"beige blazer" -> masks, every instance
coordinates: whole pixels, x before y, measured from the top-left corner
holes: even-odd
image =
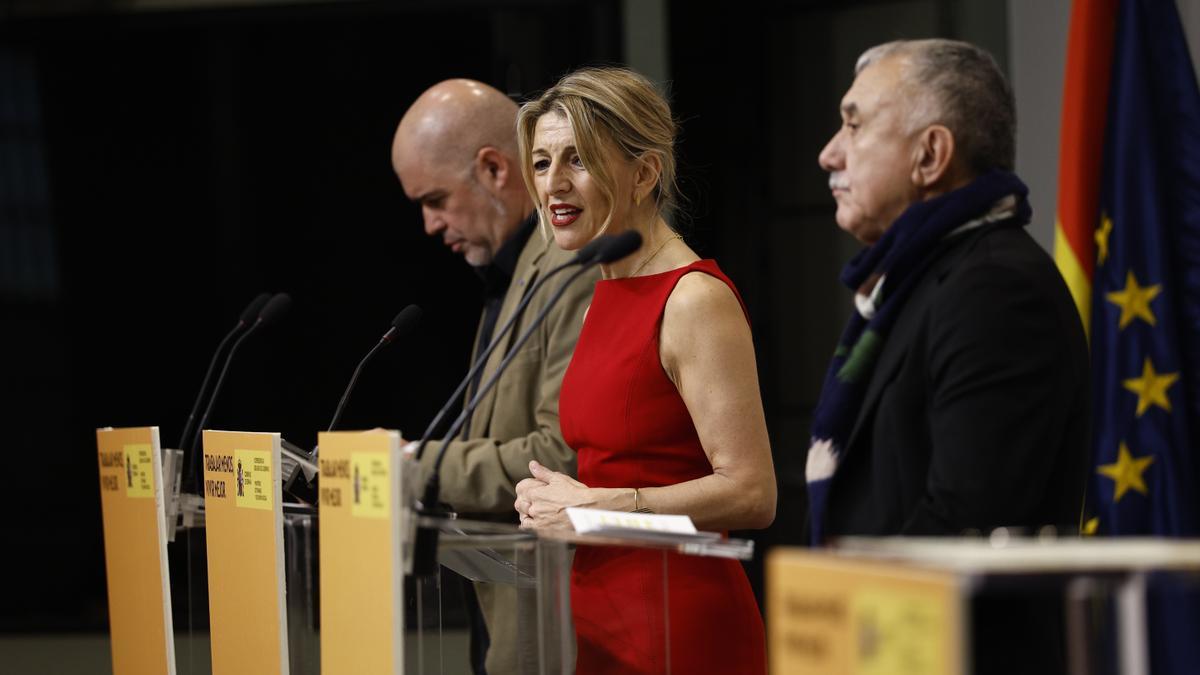
[[[441,471],[441,499],[461,514],[497,514],[517,518],[513,506],[516,483],[529,476],[528,463],[533,458],[546,467],[575,476],[576,454],[562,439],[557,408],[562,379],[571,357],[600,270],[594,268],[574,281],[477,408],[470,421],[470,439],[453,441],[448,447]],[[573,258],[573,253],[563,251],[535,230],[519,256],[512,283],[505,297],[496,324],[496,331],[510,318],[526,289],[550,270]],[[561,284],[575,271],[569,268],[541,287],[502,344],[493,352],[480,380],[485,381]],[[431,471],[441,441],[431,441],[421,460],[423,471]]]
[[[529,476],[528,463],[532,458],[549,468],[576,476],[576,452],[563,441],[559,423],[558,402],[562,379],[572,355],[600,270],[592,269],[574,281],[527,342],[471,417],[468,440],[455,440],[448,447],[441,471],[441,499],[461,514],[486,515],[515,522],[515,484]],[[536,623],[525,620],[536,617],[536,599],[531,592],[500,584],[475,583],[474,587],[489,632],[490,646],[485,664],[489,675],[515,675],[536,670],[537,646]],[[536,230],[522,251],[496,323],[497,332],[510,317],[527,288],[551,270],[575,255],[562,250]],[[486,380],[518,338],[575,269],[567,269],[543,285],[520,317],[506,340],[492,354],[480,381]],[[431,442],[421,460],[424,472],[431,470],[439,443]]]

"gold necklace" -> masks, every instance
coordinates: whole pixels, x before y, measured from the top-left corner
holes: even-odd
[[[631,277],[636,277],[641,270],[669,243],[673,240],[677,239],[681,239],[681,235],[675,234],[663,241],[648,257],[643,260],[630,276]]]

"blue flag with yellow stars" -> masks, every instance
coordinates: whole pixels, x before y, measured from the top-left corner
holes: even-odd
[[[1161,0],[1122,0],[1118,7],[1100,194],[1100,223],[1096,233],[1096,258],[1091,335],[1095,389],[1095,469],[1091,503],[1098,533],[1200,537],[1200,387],[1200,95],[1174,2]]]
[[[1200,337],[1200,92],[1174,2],[1170,0],[1121,0],[1117,6],[1099,196],[1099,221],[1095,233],[1095,268],[1092,289],[1091,341],[1094,385],[1094,463],[1086,528],[1098,534],[1200,537]],[[1153,672],[1191,672],[1200,665],[1200,615],[1195,586],[1168,581],[1148,601]]]

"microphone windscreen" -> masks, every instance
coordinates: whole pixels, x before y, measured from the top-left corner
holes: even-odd
[[[586,264],[592,261],[596,256],[598,251],[604,247],[607,240],[611,238],[611,235],[603,235],[593,240],[577,251],[573,262],[580,264]]]
[[[419,322],[422,315],[422,311],[420,307],[414,304],[410,304],[398,313],[393,320],[391,325],[396,330],[395,337],[402,337],[411,331]]]
[[[243,311],[240,317],[241,323],[248,325],[254,322],[259,316],[264,307],[271,297],[270,293],[262,292],[253,298]]]
[[[265,327],[277,321],[287,312],[290,307],[291,301],[290,296],[286,293],[277,293],[266,303],[258,317],[258,321]]]
[[[607,264],[624,258],[640,248],[642,241],[641,234],[633,229],[619,234],[602,238],[603,242],[597,251],[594,260],[601,264]]]

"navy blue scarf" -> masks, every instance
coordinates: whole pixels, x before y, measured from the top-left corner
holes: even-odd
[[[910,205],[875,244],[861,251],[844,268],[840,281],[856,292],[862,289],[870,300],[860,303],[845,328],[832,359],[814,415],[806,473],[810,508],[811,545],[820,545],[824,537],[825,514],[829,488],[862,405],[868,383],[888,335],[914,286],[923,276],[943,240],[958,229],[986,217],[1004,197],[1015,197],[1014,210],[1003,219],[1006,225],[1024,226],[1032,215],[1026,199],[1028,188],[1011,172],[992,171],[977,178],[968,185],[932,199]]]

